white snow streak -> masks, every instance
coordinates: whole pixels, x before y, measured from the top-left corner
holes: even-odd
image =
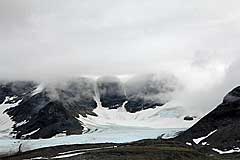
[[[81,152],[79,153],[75,153],[63,155],[58,156],[54,157],[50,158],[52,159],[55,159],[66,158],[75,156],[80,155],[85,153],[86,152]]]
[[[13,104],[5,104],[7,101],[12,100],[17,97],[6,97],[3,103],[1,104],[0,105],[0,127],[1,125],[0,130],[0,139],[5,138],[9,138],[9,136],[12,131],[12,127],[14,124],[15,123],[11,120],[11,116],[10,118],[6,113],[3,112],[6,110],[10,108],[15,107],[22,101],[20,100],[17,102]]]
[[[186,145],[192,146],[192,143],[188,142],[186,142]]]
[[[25,120],[19,123],[16,123],[16,127],[22,126],[23,125],[29,122],[30,121]]]
[[[22,135],[23,138],[27,136],[29,136],[35,133],[41,129],[39,128],[27,134]]]
[[[42,92],[45,87],[45,85],[44,84],[40,84],[34,91],[33,90],[31,95],[33,96],[41,92]]]
[[[224,150],[224,151],[214,148],[212,148],[212,150],[219,153],[220,154],[225,154],[238,153],[240,152],[240,148],[238,147],[230,150]]]
[[[211,132],[206,136],[195,139],[192,140],[197,144],[198,144],[203,140],[207,138],[216,132],[218,130],[215,130]]]

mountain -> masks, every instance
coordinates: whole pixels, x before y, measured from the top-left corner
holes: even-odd
[[[126,110],[130,112],[134,112],[150,108],[154,108],[157,106],[161,106],[165,104],[171,99],[170,94],[173,93],[178,85],[176,78],[172,76],[167,76],[163,78],[160,80],[155,76],[152,74],[148,75],[145,75],[137,76],[133,78],[126,82],[125,87],[127,100],[128,102],[125,106]]]
[[[130,154],[125,156],[135,156],[135,152],[147,159],[142,152],[147,149],[153,154],[158,158],[164,156],[168,159],[175,159],[180,156],[183,159],[191,158],[196,159],[238,159],[240,150],[240,138],[239,134],[240,130],[240,86],[235,88],[224,97],[222,103],[187,130],[183,129],[187,128],[197,120],[195,116],[186,116],[183,108],[171,103],[171,95],[177,87],[176,83],[167,79],[155,79],[153,75],[142,78],[136,77],[124,82],[116,77],[101,77],[95,80],[88,78],[81,78],[52,83],[40,83],[28,81],[2,82],[0,90],[1,95],[0,116],[0,137],[9,136],[13,136],[18,139],[0,139],[1,146],[5,146],[0,153],[11,155],[16,154],[20,149],[27,154],[17,154],[16,159],[20,156],[35,156],[44,152],[54,149],[56,152],[49,152],[49,157],[56,157],[62,153],[62,148],[72,153],[77,144],[88,143],[101,143],[110,142],[110,150],[107,154],[105,148],[96,148],[84,149],[80,149],[79,157],[92,157],[94,153],[97,160],[100,151],[94,151],[103,149],[104,153],[111,158],[116,154],[112,153],[123,154],[130,150],[135,151]],[[159,136],[159,138],[154,140],[144,140],[140,142],[133,143],[119,144],[119,142],[131,142],[136,140]],[[54,136],[55,138],[34,141],[30,140],[18,140],[21,139],[30,139],[49,138]],[[78,134],[80,136],[56,137],[63,134],[66,135]],[[178,129],[180,126],[185,126],[182,130]],[[166,141],[161,138],[171,138]],[[97,146],[102,144],[93,144]],[[159,126],[162,131],[158,130]],[[167,151],[165,155],[163,151]]]
[[[96,80],[84,77],[52,83],[41,83],[29,81],[0,82],[0,110],[3,114],[0,115],[0,125],[5,126],[0,129],[0,134],[7,137],[9,134],[18,139],[28,139],[49,138],[59,134],[71,135],[72,134],[81,134],[90,130],[85,124],[84,118],[93,117],[99,118],[102,116],[97,111],[99,110],[99,106],[106,109],[105,113],[112,110],[122,110],[126,111],[122,114],[127,115],[127,113],[136,113],[148,109],[162,106],[171,100],[171,94],[174,92],[177,85],[176,81],[170,81],[172,78],[157,78],[153,75],[148,75],[148,76],[133,78],[126,82],[123,82],[116,77],[101,77]],[[169,108],[166,112],[172,112]]]
[[[102,77],[98,79],[96,83],[97,83],[97,87],[99,95],[100,100],[103,107],[109,108],[111,109],[115,109],[121,106],[127,99],[124,87],[122,82],[116,77]]]
[[[194,125],[186,131],[180,134],[175,140],[180,141],[186,143],[190,145],[195,145],[199,147],[207,148],[218,152],[222,154],[227,153],[239,152],[240,144],[240,105],[240,86],[234,89],[224,97],[223,102]]]

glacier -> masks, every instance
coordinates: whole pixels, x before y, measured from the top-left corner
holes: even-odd
[[[168,103],[161,107],[151,108],[134,113],[127,112],[124,106],[127,102],[126,102],[120,107],[116,109],[110,109],[102,107],[100,101],[96,99],[98,106],[93,112],[99,116],[94,116],[88,115],[85,117],[79,115],[79,121],[84,125],[85,129],[84,134],[80,135],[73,135],[67,136],[63,133],[55,136],[55,137],[47,139],[27,140],[23,140],[15,139],[6,136],[6,132],[0,134],[0,155],[11,155],[16,153],[20,150],[24,152],[36,149],[48,147],[61,145],[82,144],[105,143],[120,143],[131,142],[143,139],[153,139],[162,136],[162,138],[170,138],[175,137],[177,133],[185,130],[194,124],[198,119],[194,119],[194,121],[184,121],[183,118],[185,114],[181,107],[176,107],[177,105],[172,102]],[[14,124],[9,117],[5,114],[1,114],[1,120],[6,119],[7,123],[5,128],[6,128]],[[13,107],[18,104],[7,105],[3,103],[0,107],[2,108],[1,112],[8,107]]]

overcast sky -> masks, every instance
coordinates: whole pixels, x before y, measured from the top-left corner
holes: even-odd
[[[229,82],[233,85],[238,82],[238,60],[240,53],[240,2],[236,0],[210,0],[193,1],[177,0],[165,1],[159,0],[47,0],[0,0],[0,72],[1,78],[34,78],[87,75],[128,75],[132,74],[166,72],[173,73],[186,82],[190,88],[212,87],[217,84]],[[235,76],[234,81],[230,76]]]

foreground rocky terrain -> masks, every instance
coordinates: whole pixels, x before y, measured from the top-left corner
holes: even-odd
[[[148,140],[143,140],[131,143],[123,144],[115,144],[111,143],[101,144],[91,144],[79,145],[59,146],[40,149],[23,153],[19,153],[14,156],[2,158],[2,160],[7,160],[38,159],[46,160],[49,159],[54,159],[83,160],[97,160],[101,159],[108,160],[161,160],[240,160],[240,154],[235,154],[219,155],[218,153],[211,151],[204,151],[199,148],[192,146],[187,145],[180,142],[169,140],[156,139]]]
[[[213,159],[213,155],[208,154],[204,154],[195,149],[191,147],[177,142],[157,139],[153,140],[144,140],[127,144],[103,144],[87,145],[83,145],[61,146],[41,149],[19,154],[15,156],[4,158],[1,160],[10,160],[33,159],[60,159],[79,160],[77,159],[86,160],[97,160],[101,159],[108,160],[125,160],[123,159],[132,160],[137,160],[135,159],[144,160],[204,160],[218,160],[218,157],[214,158]]]

